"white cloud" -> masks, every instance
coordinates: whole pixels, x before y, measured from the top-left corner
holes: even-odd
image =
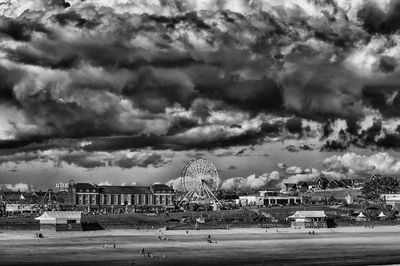
[[[285,171],[288,174],[302,174],[304,172],[302,168],[298,166],[289,166],[291,167],[287,167]]]
[[[319,177],[320,173],[321,172],[314,168],[312,169],[311,169],[309,173],[305,174],[306,173],[292,175],[282,180],[280,183],[282,185],[285,183],[296,183],[296,184],[301,181],[313,181]]]
[[[253,174],[247,177],[236,177],[230,178],[224,181],[221,186],[221,189],[225,190],[240,189],[257,189],[267,185],[270,181],[275,180],[279,180],[280,176],[278,172],[274,171],[270,173],[265,173],[261,175],[257,176],[258,175]]]
[[[170,180],[164,184],[167,184],[165,185],[172,186],[174,190],[183,191],[182,183],[181,178],[182,177],[178,177],[175,179]]]
[[[354,153],[348,153],[341,155],[336,155],[328,158],[323,161],[323,164],[330,169],[340,170],[345,171],[352,171],[361,173],[370,172],[372,171],[377,174],[396,175],[400,175],[400,159],[392,156],[386,152],[381,152],[368,156],[362,155],[358,155]]]
[[[17,184],[4,184],[0,185],[0,189],[1,188],[5,190],[13,191],[15,192],[19,190],[21,192],[29,192],[33,190],[33,187],[31,185],[24,183],[19,183]]]
[[[102,182],[97,185],[101,186],[112,186],[112,184],[108,181],[104,181],[106,182]]]

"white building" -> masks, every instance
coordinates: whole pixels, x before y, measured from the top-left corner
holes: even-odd
[[[256,205],[257,202],[260,197],[255,195],[249,195],[247,196],[239,196],[239,204],[242,206],[252,206]]]
[[[400,203],[400,194],[382,194],[380,197],[385,203],[386,204],[394,206],[396,202],[397,203]]]
[[[283,195],[281,196],[266,196],[261,198],[261,200],[259,200],[260,204],[259,205],[269,206],[273,206],[282,205],[280,206],[287,205],[298,205],[303,203],[303,198],[298,196],[289,196]]]

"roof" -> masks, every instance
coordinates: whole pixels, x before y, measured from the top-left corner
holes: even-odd
[[[323,211],[296,211],[293,215],[288,217],[289,218],[317,218],[326,217],[325,212]]]
[[[150,187],[148,186],[99,186],[101,193],[110,194],[151,194]]]
[[[325,177],[319,177],[316,182],[320,181],[324,183],[328,183],[329,181],[329,179]]]
[[[175,190],[167,185],[163,184],[153,184],[152,187],[153,190],[156,191],[163,191],[161,190],[172,192]]]
[[[297,183],[297,186],[303,186],[303,185],[307,186],[308,184],[308,183],[304,181],[301,181]]]
[[[283,184],[287,187],[296,187],[296,184],[294,183],[285,183]]]
[[[341,179],[341,183],[342,182],[347,185],[349,186],[352,185],[353,181],[354,180],[348,179]]]
[[[42,215],[36,218],[35,219],[35,220],[50,219],[80,219],[81,217],[81,212],[79,211],[45,211]]]
[[[96,186],[92,184],[88,183],[76,183],[75,186],[75,188],[80,189],[96,189]]]
[[[386,217],[386,216],[381,210],[381,213],[377,216],[380,217]]]

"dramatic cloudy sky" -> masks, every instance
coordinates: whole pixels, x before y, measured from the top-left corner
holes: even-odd
[[[269,183],[278,183],[284,179],[313,178],[322,173],[336,177],[369,172],[392,174],[400,174],[400,25],[400,1],[390,0],[186,0],[176,1],[154,0],[123,1],[91,0],[10,0],[0,2],[0,183],[9,188],[26,184],[42,189],[61,181],[72,180],[116,184],[166,182],[180,176],[181,169],[188,160],[201,157],[211,160],[218,168],[224,187],[255,187]]]

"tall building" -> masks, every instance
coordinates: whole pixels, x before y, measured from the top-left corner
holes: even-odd
[[[151,186],[99,186],[87,183],[77,183],[72,186],[73,202],[77,209],[81,209],[91,211],[98,211],[108,213],[135,212],[142,211],[151,211],[174,207],[174,190],[169,186],[162,184],[155,184]]]

